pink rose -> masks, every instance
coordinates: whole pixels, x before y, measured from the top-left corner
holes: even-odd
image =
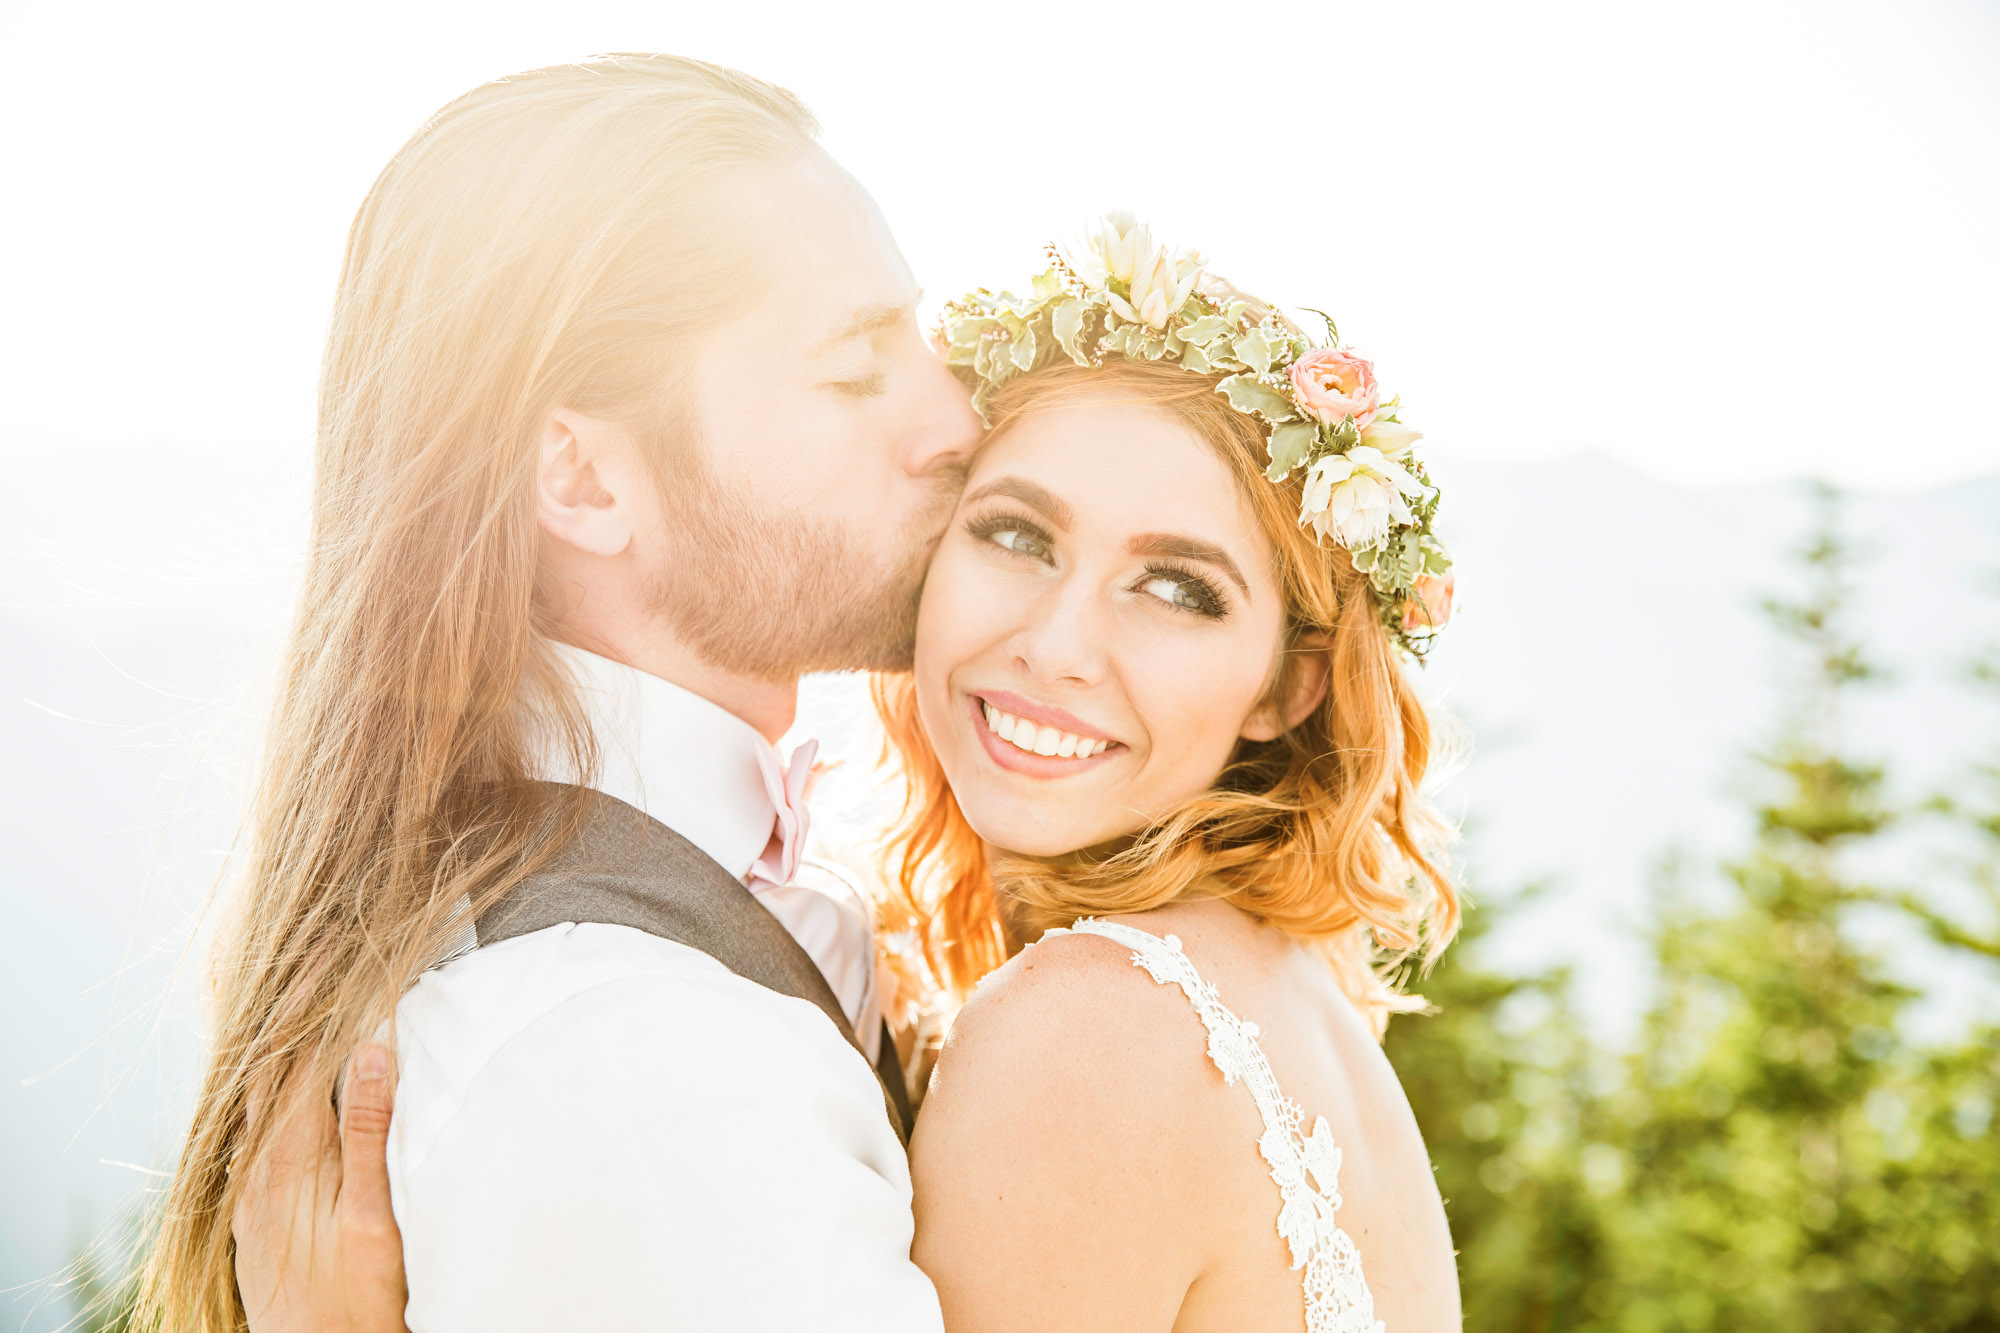
[[[1290,374],[1295,396],[1300,406],[1329,425],[1336,425],[1351,416],[1357,428],[1368,426],[1378,410],[1379,391],[1371,362],[1345,349],[1318,349],[1309,352],[1293,364]]]
[[[1455,576],[1450,570],[1442,574],[1423,574],[1416,579],[1411,595],[1404,603],[1400,628],[1406,633],[1442,629],[1450,619],[1455,588]]]

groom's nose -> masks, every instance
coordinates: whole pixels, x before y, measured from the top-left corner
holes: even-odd
[[[963,472],[984,433],[983,424],[971,406],[969,392],[939,359],[927,358],[920,373],[922,382],[902,451],[901,464],[907,474],[914,477],[951,471]]]

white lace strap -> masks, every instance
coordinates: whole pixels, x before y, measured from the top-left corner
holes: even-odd
[[[1235,1015],[1222,1002],[1216,988],[1200,976],[1175,934],[1160,936],[1120,923],[1085,917],[1068,928],[1051,928],[1043,937],[1092,933],[1132,949],[1132,961],[1160,983],[1179,986],[1208,1032],[1208,1055],[1229,1085],[1241,1079],[1250,1091],[1265,1128],[1258,1146],[1280,1191],[1281,1207],[1276,1227],[1290,1248],[1294,1269],[1303,1268],[1308,1333],[1384,1333],[1384,1326],[1373,1318],[1373,1299],[1363,1277],[1358,1250],[1334,1219],[1341,1202],[1337,1180],[1342,1157],[1324,1117],[1317,1119],[1309,1136],[1303,1132],[1303,1110],[1282,1092],[1258,1041],[1259,1027]]]

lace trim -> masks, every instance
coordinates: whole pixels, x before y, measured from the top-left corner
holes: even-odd
[[[1276,1229],[1289,1246],[1294,1270],[1303,1269],[1307,1333],[1385,1333],[1383,1322],[1374,1319],[1372,1295],[1365,1282],[1358,1249],[1334,1219],[1341,1202],[1337,1180],[1342,1155],[1323,1116],[1305,1133],[1303,1108],[1284,1095],[1258,1042],[1259,1027],[1238,1017],[1224,1006],[1214,985],[1201,978],[1175,935],[1158,936],[1121,924],[1085,917],[1069,928],[1053,928],[1044,935],[1095,934],[1132,948],[1132,961],[1160,984],[1178,985],[1209,1032],[1208,1055],[1230,1085],[1241,1079],[1252,1095],[1265,1127],[1258,1146],[1282,1197]]]

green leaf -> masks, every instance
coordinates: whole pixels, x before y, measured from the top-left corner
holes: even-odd
[[[1079,342],[1084,323],[1085,303],[1077,298],[1071,297],[1058,303],[1052,310],[1051,325],[1054,338],[1074,363],[1085,365],[1090,363]]]
[[[1023,372],[1033,368],[1037,350],[1036,336],[1032,327],[1023,327],[1011,342],[1011,358],[1015,366]]]
[[[947,337],[949,341],[947,360],[949,364],[966,365],[973,363],[981,337],[986,330],[997,326],[997,321],[989,316],[972,316],[954,320],[947,326]]]
[[[1127,356],[1136,359],[1159,360],[1166,350],[1166,340],[1162,335],[1145,326],[1132,326],[1127,342]]]
[[[1270,373],[1273,356],[1273,349],[1262,328],[1255,328],[1234,339],[1233,346],[1236,356],[1259,375]]]
[[[1180,364],[1189,370],[1199,373],[1210,373],[1211,367],[1207,357],[1202,348],[1197,345],[1188,345],[1180,355]]]
[[[1230,322],[1220,314],[1210,314],[1193,321],[1180,329],[1179,334],[1187,343],[1205,346],[1231,331]]]
[[[1231,375],[1219,383],[1216,390],[1225,394],[1237,410],[1254,414],[1275,425],[1294,420],[1298,415],[1284,396],[1247,374]]]
[[[1060,275],[1053,267],[1035,276],[1031,283],[1035,301],[1047,301],[1060,295],[1063,290],[1063,283]]]
[[[1356,446],[1360,439],[1359,428],[1355,426],[1353,417],[1346,417],[1334,428],[1332,434],[1332,443],[1336,451],[1344,453]]]
[[[1318,435],[1316,424],[1308,422],[1293,422],[1273,427],[1267,446],[1271,462],[1266,474],[1271,481],[1281,481],[1304,462]]]
[[[1235,357],[1229,340],[1219,340],[1203,350],[1211,373],[1234,373],[1247,371],[1248,367]]]

